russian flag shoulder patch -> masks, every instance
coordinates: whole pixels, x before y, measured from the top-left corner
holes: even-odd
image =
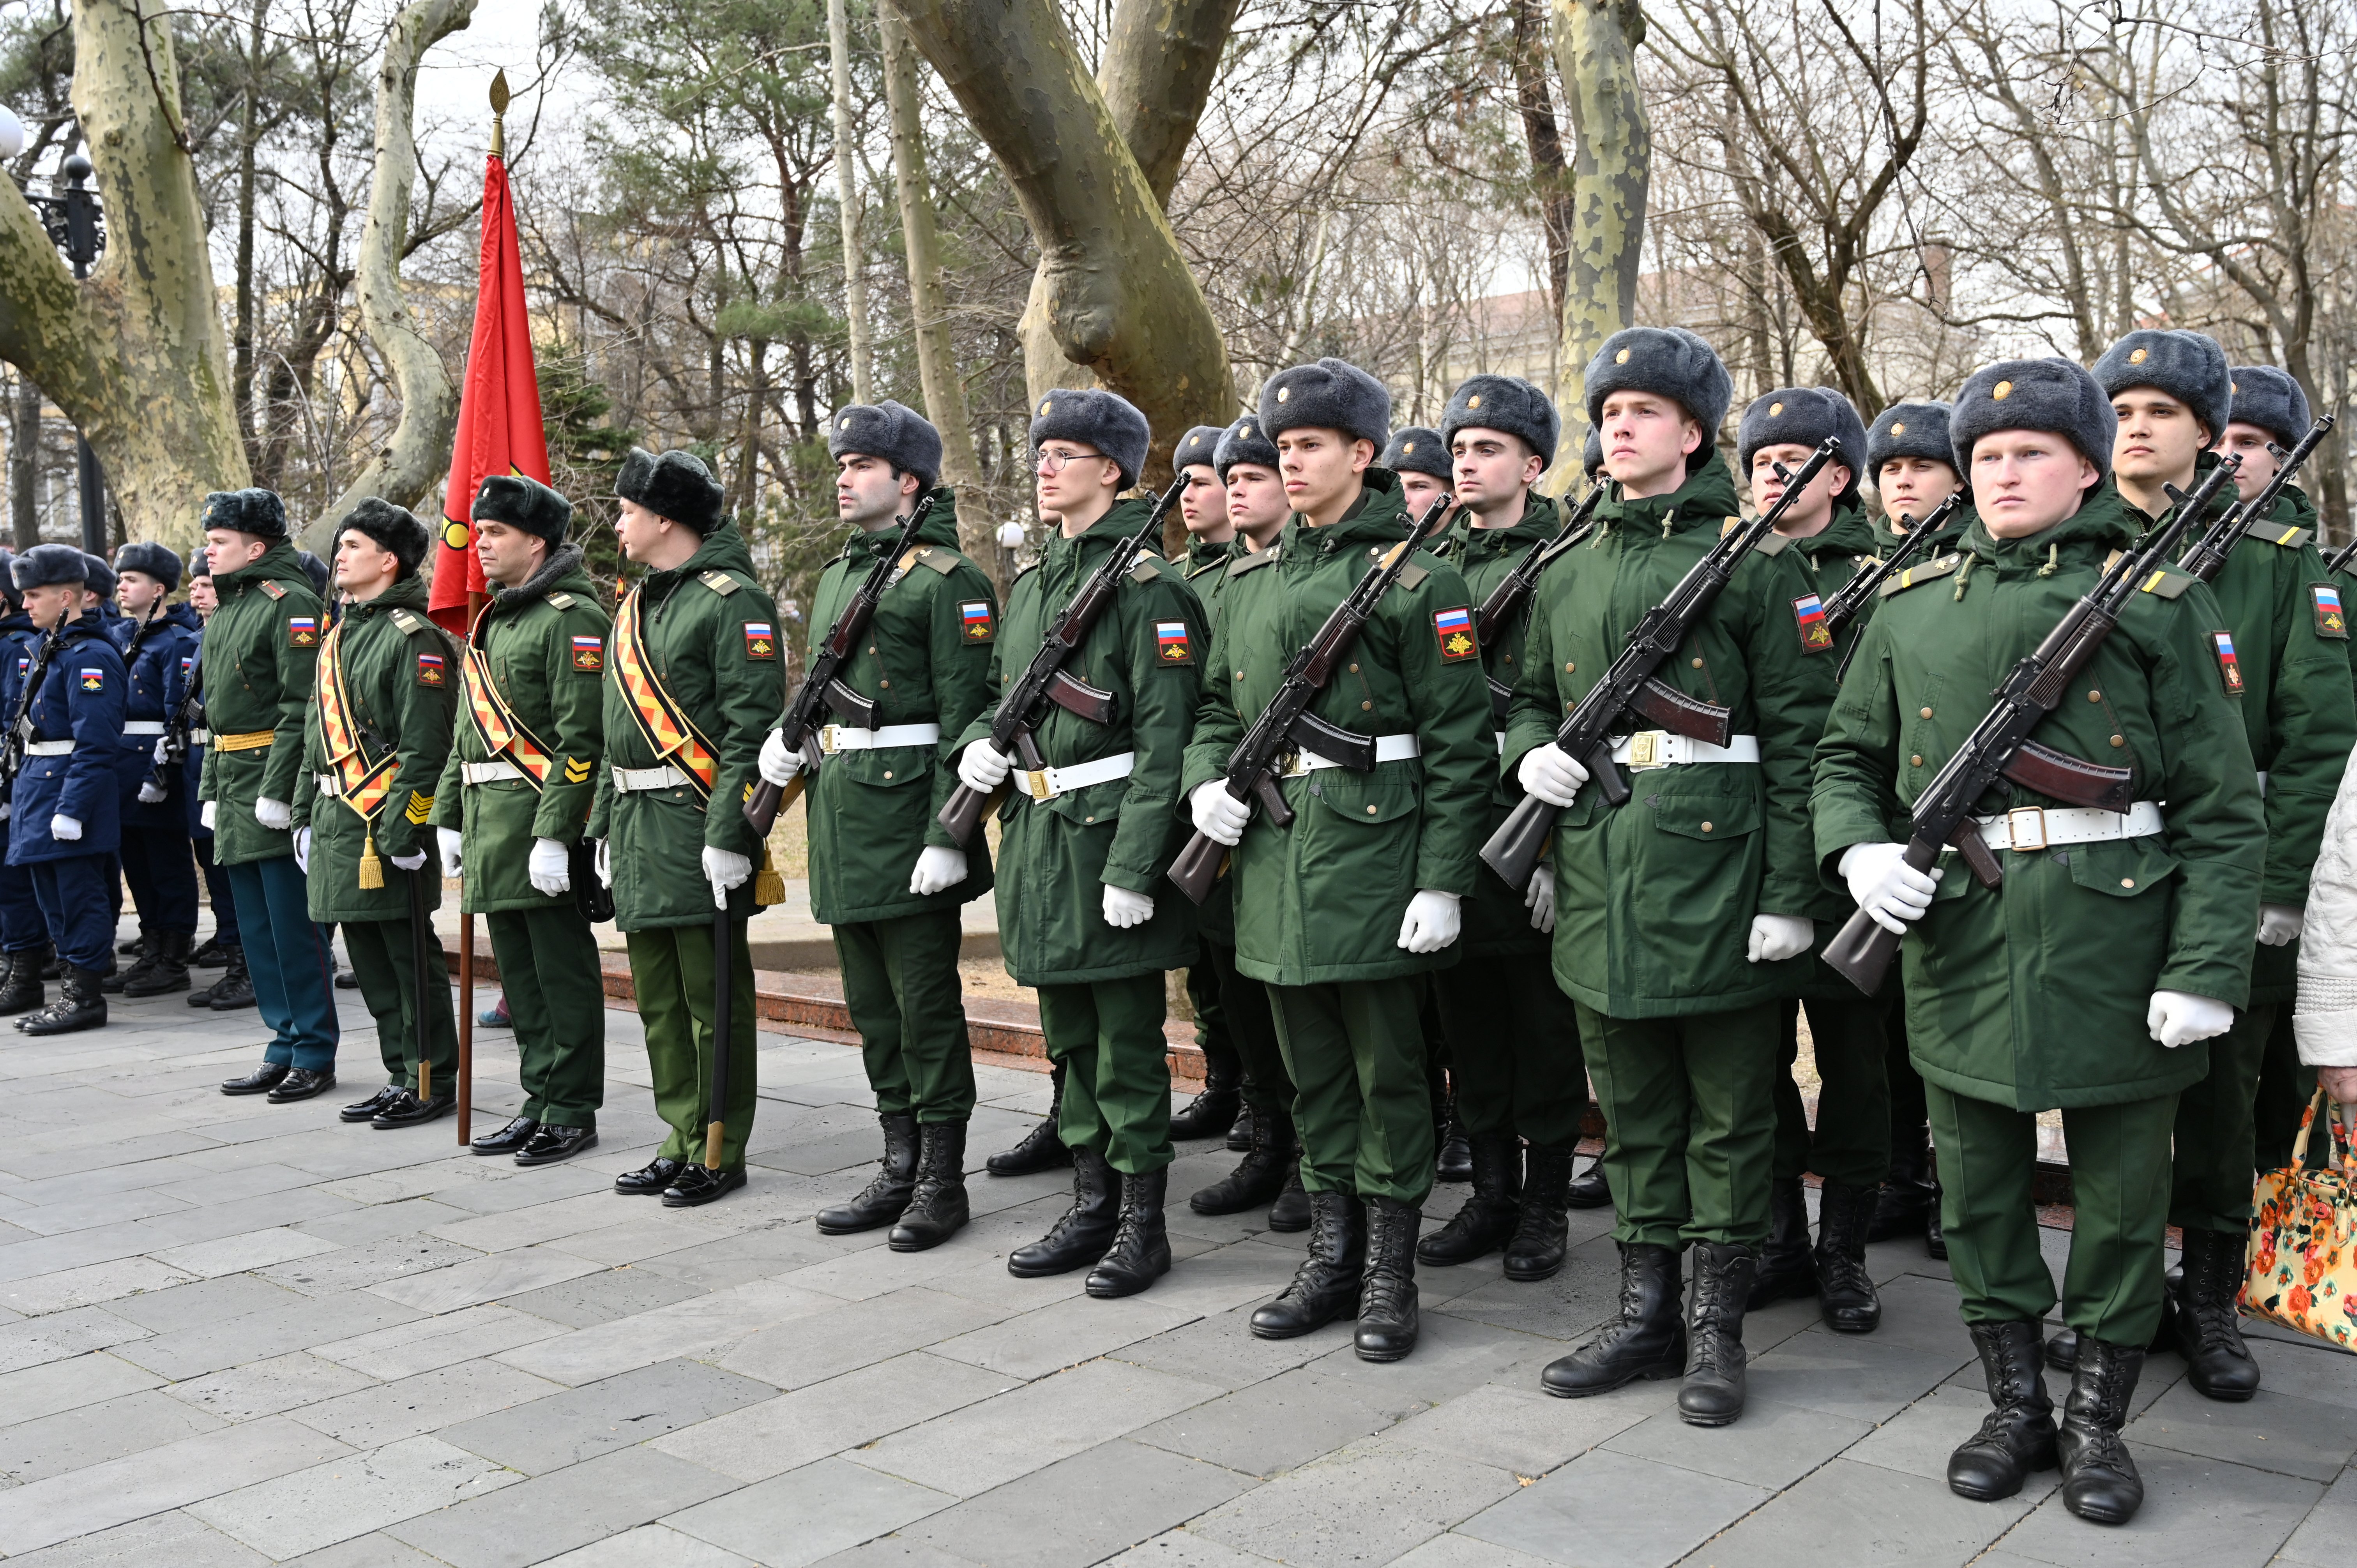
[[[995,637],[995,618],[991,604],[987,600],[960,601],[958,607],[962,637],[966,640],[979,642],[992,641]]]
[[[2210,636],[2220,668],[2224,689],[2227,694],[2238,696],[2244,692],[2244,679],[2240,670],[2232,633],[2225,630],[2215,630]]]
[[[1192,662],[1192,649],[1188,627],[1183,620],[1160,620],[1156,623],[1157,655],[1160,663],[1181,664]]]
[[[1825,611],[1820,596],[1811,592],[1792,601],[1803,653],[1813,654],[1833,650],[1835,639],[1826,622]]]
[[[2317,635],[2320,638],[2346,640],[2349,637],[2344,610],[2337,585],[2322,583],[2310,585],[2310,593],[2313,603]]]
[[[1453,661],[1477,657],[1480,651],[1469,607],[1459,606],[1436,611],[1433,618],[1435,633],[1441,655],[1445,660]]]
[[[773,623],[765,620],[742,622],[748,660],[773,661],[778,658],[778,639]]]
[[[602,638],[592,635],[574,635],[570,640],[572,667],[581,671],[599,671],[603,666],[604,642]]]

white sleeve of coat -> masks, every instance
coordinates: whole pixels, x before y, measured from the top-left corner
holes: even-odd
[[[2294,1023],[2300,1061],[2310,1066],[2357,1067],[2357,765],[2346,769],[2329,815],[2312,877],[2300,945]]]

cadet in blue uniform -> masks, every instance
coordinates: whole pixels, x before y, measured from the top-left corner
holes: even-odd
[[[28,869],[13,864],[0,865],[0,962],[5,963],[5,978],[0,978],[0,1016],[26,1013],[42,1005],[47,999],[41,973],[53,957]],[[0,617],[0,718],[14,717],[20,677],[28,666],[41,634],[23,610],[23,596],[16,589],[10,571],[15,553],[0,548],[0,597],[5,597],[5,615]]]
[[[126,544],[116,553],[116,601],[125,613],[119,641],[130,682],[124,734],[121,810],[123,873],[138,912],[143,945],[139,963],[104,987],[135,998],[188,989],[188,972],[197,922],[198,884],[185,805],[189,791],[168,754],[167,739],[171,699],[184,659],[194,657],[199,624],[190,606],[167,602],[178,585],[182,564],[174,551],[145,542]]]
[[[33,655],[40,674],[26,713],[31,726],[10,803],[8,859],[28,869],[50,939],[64,963],[61,999],[19,1019],[17,1028],[31,1035],[53,1035],[102,1026],[108,1015],[99,982],[111,962],[113,928],[108,918],[105,879],[118,843],[116,768],[127,682],[120,656],[82,605],[89,571],[87,557],[69,545],[38,545],[13,563],[11,572],[33,624],[43,631],[47,660]]]

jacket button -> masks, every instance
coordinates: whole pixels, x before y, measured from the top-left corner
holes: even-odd
[[[1923,765],[1923,757],[1919,754],[1910,756],[1910,762],[1911,767],[1920,768]]]
[[[1923,706],[1919,711],[1919,716],[1923,719],[1931,719],[1933,715],[1933,709],[1929,706]]]
[[[2091,702],[2100,702],[2102,694],[2100,690],[2090,690],[2087,694],[2087,700]]]
[[[883,778],[888,780],[894,777],[892,770],[885,770],[883,774]]]
[[[2121,883],[2122,887],[2127,889],[2133,889],[2136,885],[2134,878],[2122,878]]]
[[[872,645],[867,650],[868,654],[872,656],[877,654],[878,650],[876,646]]]
[[[1239,670],[1234,672],[1234,680],[1241,682],[1244,678],[1244,671]]]
[[[1698,656],[1691,660],[1691,667],[1698,670],[1704,667],[1704,661],[1702,658]]]
[[[1701,830],[1704,833],[1708,833],[1714,831],[1714,823],[1708,821],[1705,821],[1700,824]]]
[[[1565,667],[1567,673],[1575,671],[1576,668],[1575,664],[1567,661]]]
[[[1371,804],[1366,807],[1367,813],[1371,815],[1375,815],[1378,811],[1378,808],[1375,804]]]
[[[2110,738],[2110,744],[2115,747],[2125,746],[2125,736],[2115,733]]]
[[[1084,818],[1084,822],[1088,824],[1092,824],[1096,820],[1095,816],[1091,815]]]
[[[1352,662],[1349,667],[1351,672],[1355,673],[1360,672],[1360,665],[1356,662]]]
[[[889,684],[888,680],[879,680],[879,688],[888,688]]]
[[[1503,655],[1503,661],[1507,663],[1513,663],[1513,656],[1510,654]]]
[[[1362,701],[1361,705],[1362,711],[1371,711],[1372,705],[1371,701]]]

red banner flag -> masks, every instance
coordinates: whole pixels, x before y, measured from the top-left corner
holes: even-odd
[[[471,596],[488,592],[473,546],[471,502],[484,477],[517,472],[548,483],[550,475],[512,205],[503,159],[495,154],[488,158],[483,199],[479,297],[444,505],[445,521],[436,555],[429,614],[445,628],[463,636]]]

